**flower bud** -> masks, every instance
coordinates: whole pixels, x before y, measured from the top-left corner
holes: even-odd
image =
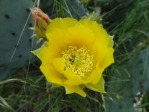
[[[48,15],[43,12],[40,8],[32,8],[31,11],[33,17],[33,21],[35,25],[34,28],[36,35],[40,38],[46,38],[45,33],[45,32],[47,28],[47,27],[52,20],[48,17]]]

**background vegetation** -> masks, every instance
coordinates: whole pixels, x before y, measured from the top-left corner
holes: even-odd
[[[142,108],[142,112],[149,111],[149,47],[149,0],[41,0],[39,4],[39,0],[11,0],[0,0],[0,25],[1,23],[0,32],[0,104],[0,112],[106,112],[141,112],[138,110]],[[33,26],[32,19],[30,16],[30,8],[38,6],[48,14],[50,18],[61,17],[72,17],[78,19],[89,17],[96,20],[100,23],[108,30],[109,34],[114,36],[114,45],[115,51],[114,55],[115,59],[115,63],[108,68],[104,73],[104,75],[106,82],[106,88],[107,94],[101,94],[87,90],[87,98],[82,98],[76,94],[66,95],[63,87],[59,88],[51,89],[49,84],[48,84],[39,69],[40,61],[31,55],[30,51],[40,46],[36,44],[36,40],[31,39],[33,32],[28,28]],[[135,106],[134,103],[137,103],[136,98],[141,101],[139,105]],[[141,94],[137,95],[139,91]]]

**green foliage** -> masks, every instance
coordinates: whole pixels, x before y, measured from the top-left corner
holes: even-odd
[[[46,12],[47,12],[50,17],[50,18],[61,17],[73,17],[79,19],[81,19],[81,17],[87,15],[87,11],[88,12],[86,8],[84,8],[84,7],[79,0],[49,0],[48,4],[46,0],[42,3],[41,1],[41,8]]]

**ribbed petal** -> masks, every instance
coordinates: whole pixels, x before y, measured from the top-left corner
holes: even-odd
[[[86,97],[86,93],[84,92],[82,87],[78,86],[74,86],[67,85],[63,86],[65,87],[66,93],[67,94],[77,93],[78,94],[82,96],[82,97]]]
[[[98,92],[106,93],[104,87],[105,82],[103,78],[103,76],[101,76],[100,80],[95,84],[90,83],[86,85],[87,88],[92,90]]]

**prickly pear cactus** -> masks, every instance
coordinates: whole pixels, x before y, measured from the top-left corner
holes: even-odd
[[[133,106],[135,102],[133,102],[136,95],[139,91],[140,91],[145,94],[149,92],[149,68],[149,48],[144,49],[146,50],[140,51],[142,52],[133,57],[126,63],[118,68],[117,70],[117,67],[114,73],[111,77],[112,77],[109,83],[108,82],[109,87],[108,91],[109,95],[109,99],[107,100],[106,101],[106,106],[107,112],[139,112],[134,110],[136,110]],[[111,99],[113,100],[110,100]]]
[[[30,12],[30,8],[33,6],[33,2],[30,0],[0,0],[0,27],[1,25],[0,30],[0,79],[6,75],[9,74],[12,69],[14,70],[14,69],[22,67],[28,64],[29,57],[31,53],[30,54],[31,46],[31,41],[32,43],[31,37],[33,33],[33,31],[29,30],[29,26],[30,27],[33,25],[31,17],[27,23],[26,27],[24,31],[23,30],[23,28],[25,24],[27,19]],[[11,58],[15,49],[16,47],[16,51],[11,62],[10,63],[10,58]],[[20,37],[20,35],[22,31],[23,31],[23,35],[22,36],[18,45],[17,44],[18,41]]]

